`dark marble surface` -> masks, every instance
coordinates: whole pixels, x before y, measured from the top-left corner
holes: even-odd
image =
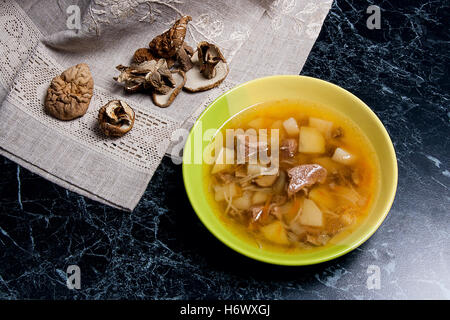
[[[2,176],[0,183],[0,299],[30,298],[85,299],[143,298],[150,299],[199,299],[206,298],[239,299],[347,299],[450,298],[450,236],[450,194],[449,55],[450,47],[449,24],[450,3],[443,1],[376,1],[382,10],[380,31],[366,28],[366,7],[374,1],[335,1],[302,73],[334,82],[356,94],[370,106],[382,120],[390,134],[397,152],[399,168],[398,193],[390,214],[377,232],[359,248],[336,260],[314,266],[286,268],[255,262],[230,250],[213,237],[198,220],[188,201],[182,184],[181,167],[166,159],[162,162],[137,208],[133,213],[125,213],[97,203],[63,189],[29,172],[6,159],[0,159]],[[65,284],[65,270],[70,263],[79,265],[82,273],[81,290],[68,290]],[[380,266],[380,289],[369,290],[366,285],[368,265]]]

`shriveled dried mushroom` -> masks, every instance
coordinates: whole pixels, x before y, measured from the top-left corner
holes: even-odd
[[[131,93],[146,90],[154,90],[159,93],[164,94],[166,93],[175,86],[175,82],[164,58],[157,60],[146,61],[140,64],[128,67],[120,65],[116,67],[121,72],[119,76],[114,78],[117,81],[124,84],[125,91]]]
[[[145,61],[150,61],[155,59],[149,48],[141,48],[136,50],[133,56],[133,63],[139,64]]]
[[[138,71],[137,66],[130,66],[130,67],[119,65],[115,68],[121,72],[119,76],[113,78],[118,82],[124,84],[124,88],[126,92],[131,93],[138,92],[144,88],[145,76],[146,72],[142,72]],[[145,64],[145,62],[141,64]]]
[[[182,46],[185,38],[187,25],[192,19],[190,16],[184,16],[176,21],[174,25],[168,30],[162,34],[154,38],[149,44],[150,50],[155,54],[160,57],[164,58],[168,58],[173,57]]]
[[[84,115],[86,112],[93,94],[93,87],[94,83],[91,73],[87,64],[82,63],[71,67],[58,76],[53,79],[48,90],[44,105],[47,113],[60,120],[71,120]]]
[[[216,75],[216,67],[219,62],[227,62],[223,56],[218,47],[205,41],[203,41],[198,44],[198,58],[200,67],[200,71],[206,79],[213,79]]]
[[[189,16],[184,16],[177,20],[171,28],[162,34],[154,38],[149,44],[150,49],[153,55],[167,59],[175,58],[183,71],[187,71],[193,66],[189,59],[192,55],[192,48],[184,44],[185,34],[186,36],[187,24],[193,19]]]
[[[167,94],[171,88],[175,87],[176,84],[168,67],[165,59],[160,59],[156,64],[153,70],[147,73],[145,77],[145,86],[149,86],[156,92],[162,94]]]
[[[113,137],[118,137],[122,136],[126,133],[132,129],[134,123],[135,117],[135,113],[133,109],[126,103],[120,100],[111,100],[104,106],[99,110],[98,118],[98,122],[101,129],[105,135]]]
[[[193,55],[191,59],[194,65],[194,67],[186,73],[187,80],[184,88],[188,91],[193,92],[197,92],[211,89],[220,85],[227,76],[229,71],[226,61],[219,48],[213,44],[203,41],[198,44],[197,50]]]
[[[176,85],[175,87],[170,89],[167,93],[163,94],[159,94],[155,92],[152,95],[153,102],[160,107],[164,108],[169,106],[182,89],[186,82],[186,77],[184,72],[180,70],[177,70],[172,72],[172,76],[174,80]]]

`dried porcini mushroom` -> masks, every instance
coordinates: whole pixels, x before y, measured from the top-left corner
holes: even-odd
[[[192,19],[190,16],[184,16],[177,20],[171,28],[162,34],[154,38],[149,44],[150,50],[155,54],[160,57],[164,58],[168,58],[173,57],[182,46],[185,38],[187,25]]]
[[[176,70],[172,72],[172,76],[175,82],[175,87],[170,89],[169,91],[164,94],[159,94],[155,92],[153,92],[152,97],[154,103],[158,106],[164,108],[169,106],[182,89],[186,82],[186,78],[185,73],[181,70]]]
[[[145,86],[149,86],[156,92],[162,94],[167,94],[170,90],[172,88],[176,86],[175,80],[174,80],[165,60],[166,59],[160,59],[156,64],[153,70],[147,73],[145,77]]]
[[[115,68],[121,72],[119,76],[113,78],[118,82],[124,84],[124,90],[128,93],[132,93],[140,91],[144,88],[145,76],[146,72],[138,69],[136,65],[128,67],[123,65],[119,65]],[[146,65],[146,62],[141,63]]]
[[[200,66],[200,71],[206,79],[213,79],[216,75],[216,67],[219,62],[227,62],[223,56],[218,47],[205,41],[203,41],[198,44],[198,58]]]
[[[120,100],[111,100],[104,106],[99,110],[98,118],[98,122],[101,129],[105,135],[113,137],[118,137],[122,136],[126,133],[132,129],[134,123],[135,117],[135,113],[133,109],[126,103]]]
[[[47,94],[44,105],[47,113],[56,118],[62,120],[71,120],[83,116],[86,112],[93,94],[93,88],[94,82],[88,65],[84,63],[80,63],[67,69],[63,73],[52,80],[47,92]]]
[[[145,61],[150,61],[155,59],[149,48],[140,48],[136,50],[133,56],[133,63],[139,64]]]
[[[168,67],[165,59],[161,59],[157,60],[145,61],[143,63],[129,66],[129,67],[121,65],[115,67],[121,72],[119,76],[113,79],[124,84],[125,92],[131,93],[148,90],[153,90],[162,94],[169,92],[169,90],[175,86],[175,82],[172,77],[172,75]]]
[[[193,67],[190,58],[193,52],[192,48],[188,46],[184,43],[187,28],[187,24],[193,19],[189,16],[184,16],[177,20],[170,29],[154,38],[149,44],[150,50],[154,55],[167,59],[175,58],[183,71],[187,71]]]
[[[197,92],[211,89],[220,85],[227,76],[229,71],[229,68],[224,57],[219,49],[216,45],[203,41],[198,44],[197,50],[192,56],[191,60],[194,65],[194,67],[186,73],[187,79],[184,89],[188,91],[193,92]]]

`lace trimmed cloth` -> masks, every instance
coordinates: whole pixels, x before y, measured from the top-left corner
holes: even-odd
[[[273,1],[175,0],[28,0],[22,1],[0,0],[0,115],[2,122],[0,129],[0,153],[31,171],[65,188],[114,207],[130,211],[136,206],[163,156],[167,155],[180,162],[180,155],[175,153],[171,139],[178,130],[189,129],[206,106],[218,96],[238,83],[273,74],[298,74],[307,58],[331,5],[331,0],[277,0]],[[230,65],[230,72],[226,81],[217,88],[205,92],[193,94],[181,92],[170,107],[163,109],[153,105],[149,96],[144,94],[128,95],[111,79],[118,74],[114,67],[119,64],[128,64],[135,49],[148,46],[150,40],[170,27],[175,20],[186,13],[193,18],[185,41],[192,46],[203,40],[213,42],[221,48]],[[43,103],[50,80],[67,68],[82,62],[89,64],[94,80],[94,92],[88,111],[83,117],[67,122],[58,121],[44,113]],[[99,130],[96,120],[98,109],[108,101],[119,98],[132,106],[136,113],[135,125],[129,133],[120,138],[106,138]]]

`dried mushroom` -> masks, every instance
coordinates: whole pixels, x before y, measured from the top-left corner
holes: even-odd
[[[169,91],[164,94],[159,94],[155,92],[153,92],[152,97],[154,103],[158,106],[164,108],[169,106],[182,89],[186,82],[186,77],[184,72],[180,70],[175,70],[177,71],[172,72],[172,76],[175,82],[175,87],[170,89]]]
[[[126,133],[132,129],[134,123],[135,117],[135,113],[133,109],[126,103],[120,100],[111,100],[104,106],[99,110],[98,118],[98,122],[101,129],[105,135],[113,137],[118,137],[122,136]]]
[[[188,91],[193,92],[197,92],[211,89],[220,85],[227,76],[229,71],[226,61],[219,48],[213,44],[203,41],[198,44],[197,50],[192,56],[191,60],[194,65],[192,69],[187,72],[187,80],[184,88]]]
[[[162,34],[154,38],[149,44],[150,51],[156,56],[167,59],[176,59],[183,71],[187,71],[193,67],[190,58],[193,52],[192,48],[184,44],[185,34],[186,36],[187,24],[193,19],[189,16],[184,16],[177,20],[171,28]]]
[[[161,59],[157,60],[145,61],[143,63],[129,66],[129,67],[121,65],[115,67],[121,72],[119,76],[114,78],[117,82],[124,84],[125,91],[131,93],[146,90],[153,90],[159,93],[164,94],[170,91],[171,88],[175,87],[175,82],[172,77],[172,75],[168,67],[165,59]]]
[[[93,79],[91,73],[87,64],[82,63],[71,67],[58,76],[53,79],[48,89],[44,105],[47,113],[56,118],[62,120],[71,120],[84,115],[86,112],[93,94]]]
[[[133,55],[133,64],[129,66],[120,65],[116,67],[120,72],[120,76],[113,78],[124,85],[124,90],[129,93],[142,92],[151,93],[153,102],[160,107],[166,107],[170,105],[183,87],[188,91],[195,92],[207,90],[218,86],[228,75],[229,69],[225,59],[218,47],[213,44],[204,41],[199,43],[196,51],[184,42],[188,24],[193,19],[189,16],[181,16],[170,29],[155,37],[149,44],[149,48],[138,48]]]
[[[162,94],[167,94],[170,90],[172,88],[176,86],[175,80],[174,80],[165,60],[166,59],[160,59],[156,64],[153,70],[147,73],[145,77],[145,85],[153,88],[155,92]]]
[[[140,48],[136,50],[133,56],[133,63],[139,64],[145,61],[150,61],[155,59],[149,48]]]
[[[200,71],[206,79],[211,79],[215,77],[217,73],[216,71],[216,67],[219,62],[227,62],[223,56],[218,47],[205,41],[203,41],[198,44],[198,58],[200,67]]]
[[[134,66],[126,67],[128,66],[119,65],[115,68],[121,72],[119,76],[113,78],[118,82],[124,84],[124,90],[129,93],[138,92],[144,88],[145,76],[146,72],[141,72],[139,73],[138,69]],[[142,63],[143,64],[146,62]]]

